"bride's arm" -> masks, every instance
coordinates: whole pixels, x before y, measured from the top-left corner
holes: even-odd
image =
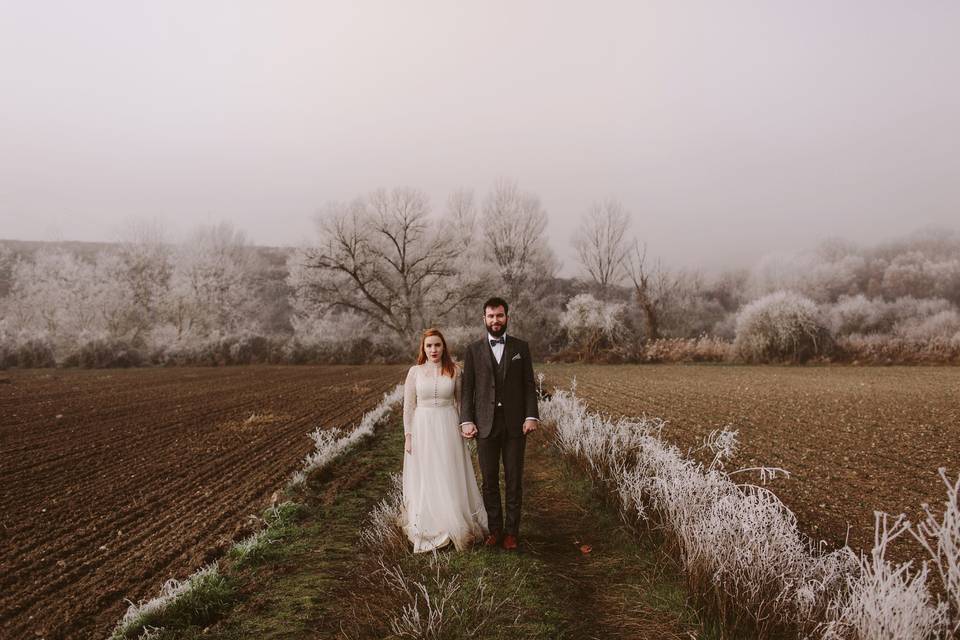
[[[416,367],[411,367],[408,372],[404,386],[403,413],[403,422],[405,438],[405,449],[409,454],[412,450],[411,446],[413,418],[416,407]]]
[[[460,408],[462,393],[462,371],[459,366],[455,366],[455,380],[454,395],[455,405],[454,405],[458,412]]]

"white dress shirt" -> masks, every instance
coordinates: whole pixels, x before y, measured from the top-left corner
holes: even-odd
[[[503,343],[498,343],[491,347],[495,358],[497,363],[499,364],[502,358],[505,347],[506,332],[502,337],[504,341]],[[498,339],[488,332],[488,340],[493,340]]]

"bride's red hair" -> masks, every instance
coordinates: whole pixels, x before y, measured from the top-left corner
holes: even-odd
[[[425,350],[425,339],[432,336],[438,336],[441,340],[443,347],[441,358],[442,373],[452,378],[455,378],[456,368],[453,360],[450,355],[448,347],[444,337],[440,330],[435,328],[429,328],[423,332],[420,340],[419,351],[416,364],[421,365],[428,361]]]

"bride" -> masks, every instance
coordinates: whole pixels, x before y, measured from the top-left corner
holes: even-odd
[[[405,382],[403,419],[405,439],[405,451],[402,476],[403,509],[401,515],[401,523],[416,553],[440,548],[452,542],[457,550],[462,550],[487,533],[487,518],[466,443],[460,433],[458,411],[461,383],[461,373],[448,353],[445,340],[438,329],[427,329],[421,336],[417,365],[410,368]]]

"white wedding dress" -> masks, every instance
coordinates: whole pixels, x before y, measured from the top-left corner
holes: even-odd
[[[459,369],[455,380],[442,374],[438,365],[429,362],[411,368],[405,382],[403,420],[405,434],[412,434],[410,453],[404,453],[402,480],[403,508],[401,512],[401,525],[412,543],[415,553],[433,550],[451,543],[460,551],[487,534],[487,518],[466,441],[460,434],[458,408],[461,382]]]

